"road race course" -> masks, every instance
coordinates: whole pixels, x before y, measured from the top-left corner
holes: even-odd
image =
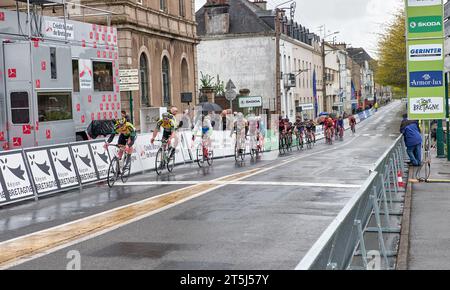
[[[260,161],[252,162],[249,155],[243,164],[236,164],[233,158],[215,160],[212,168],[199,169],[196,163],[176,167],[173,174],[159,177],[153,172],[132,177],[127,184],[110,189],[104,184],[99,185],[0,210],[0,267],[18,269],[66,269],[74,250],[80,253],[81,269],[140,269],[217,270],[294,269],[306,253],[369,175],[369,170],[398,136],[404,105],[396,101],[380,110],[372,117],[357,126],[356,137],[346,130],[344,141],[337,141],[332,145],[325,145],[323,140],[312,150],[294,151],[278,158],[278,152],[266,153]]]

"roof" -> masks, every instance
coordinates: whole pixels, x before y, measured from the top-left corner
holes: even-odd
[[[364,61],[369,61],[369,62],[373,60],[371,56],[366,52],[364,48],[347,48],[347,51],[350,57],[356,62],[361,65]]]
[[[229,18],[229,29],[228,34],[241,34],[264,33],[275,33],[275,12],[272,10],[266,10],[254,3],[247,0],[227,0],[215,5],[208,5],[206,4],[196,12],[197,30],[197,34],[200,36],[206,36],[205,17],[206,12],[219,14],[228,10]],[[312,46],[312,39],[317,42],[320,41],[320,37],[316,35],[312,36],[307,28],[283,16],[280,21],[284,26],[283,34]]]
[[[267,24],[266,22],[259,18],[258,13],[264,10],[252,3],[246,0],[229,0],[229,19],[230,23],[229,32],[231,34],[254,33],[270,32],[274,32],[274,29]],[[196,12],[197,29],[197,33],[200,37],[206,35],[205,20],[205,11],[206,13],[205,5]]]

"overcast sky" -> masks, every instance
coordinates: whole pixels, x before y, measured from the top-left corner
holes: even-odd
[[[384,25],[392,19],[393,13],[404,5],[404,0],[296,0],[296,13],[295,20],[317,34],[320,34],[319,26],[326,25],[327,34],[337,31],[341,32],[336,36],[338,41],[349,43],[354,47],[364,47],[374,58],[377,45],[377,34],[382,33]],[[287,1],[288,0],[268,0],[268,9],[273,8],[277,5]],[[203,6],[206,0],[195,0],[196,4],[196,10]],[[326,39],[331,41],[333,36]],[[289,7],[289,4],[280,7]]]

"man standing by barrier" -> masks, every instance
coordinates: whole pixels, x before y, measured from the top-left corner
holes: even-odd
[[[411,161],[411,165],[416,166],[421,166],[421,158],[422,138],[421,133],[419,127],[418,121],[412,121],[408,120],[408,115],[404,113],[402,123],[400,128],[400,132],[404,135],[404,139],[407,150],[408,155]]]

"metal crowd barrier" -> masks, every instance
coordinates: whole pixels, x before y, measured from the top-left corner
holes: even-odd
[[[297,266],[295,270],[344,270],[355,269],[352,264],[356,257],[361,257],[362,269],[367,269],[373,266],[369,258],[375,253],[379,254],[380,262],[380,268],[391,269],[389,258],[395,255],[387,249],[384,234],[399,233],[401,228],[389,216],[402,213],[395,210],[394,203],[402,202],[403,198],[402,193],[403,189],[399,186],[400,174],[402,179],[407,176],[405,162],[407,156],[403,140],[403,136],[399,136],[395,142],[376,163],[368,178],[359,190],[350,200]],[[378,249],[368,249],[366,233],[375,233],[378,240]],[[371,228],[370,224],[376,225]]]

